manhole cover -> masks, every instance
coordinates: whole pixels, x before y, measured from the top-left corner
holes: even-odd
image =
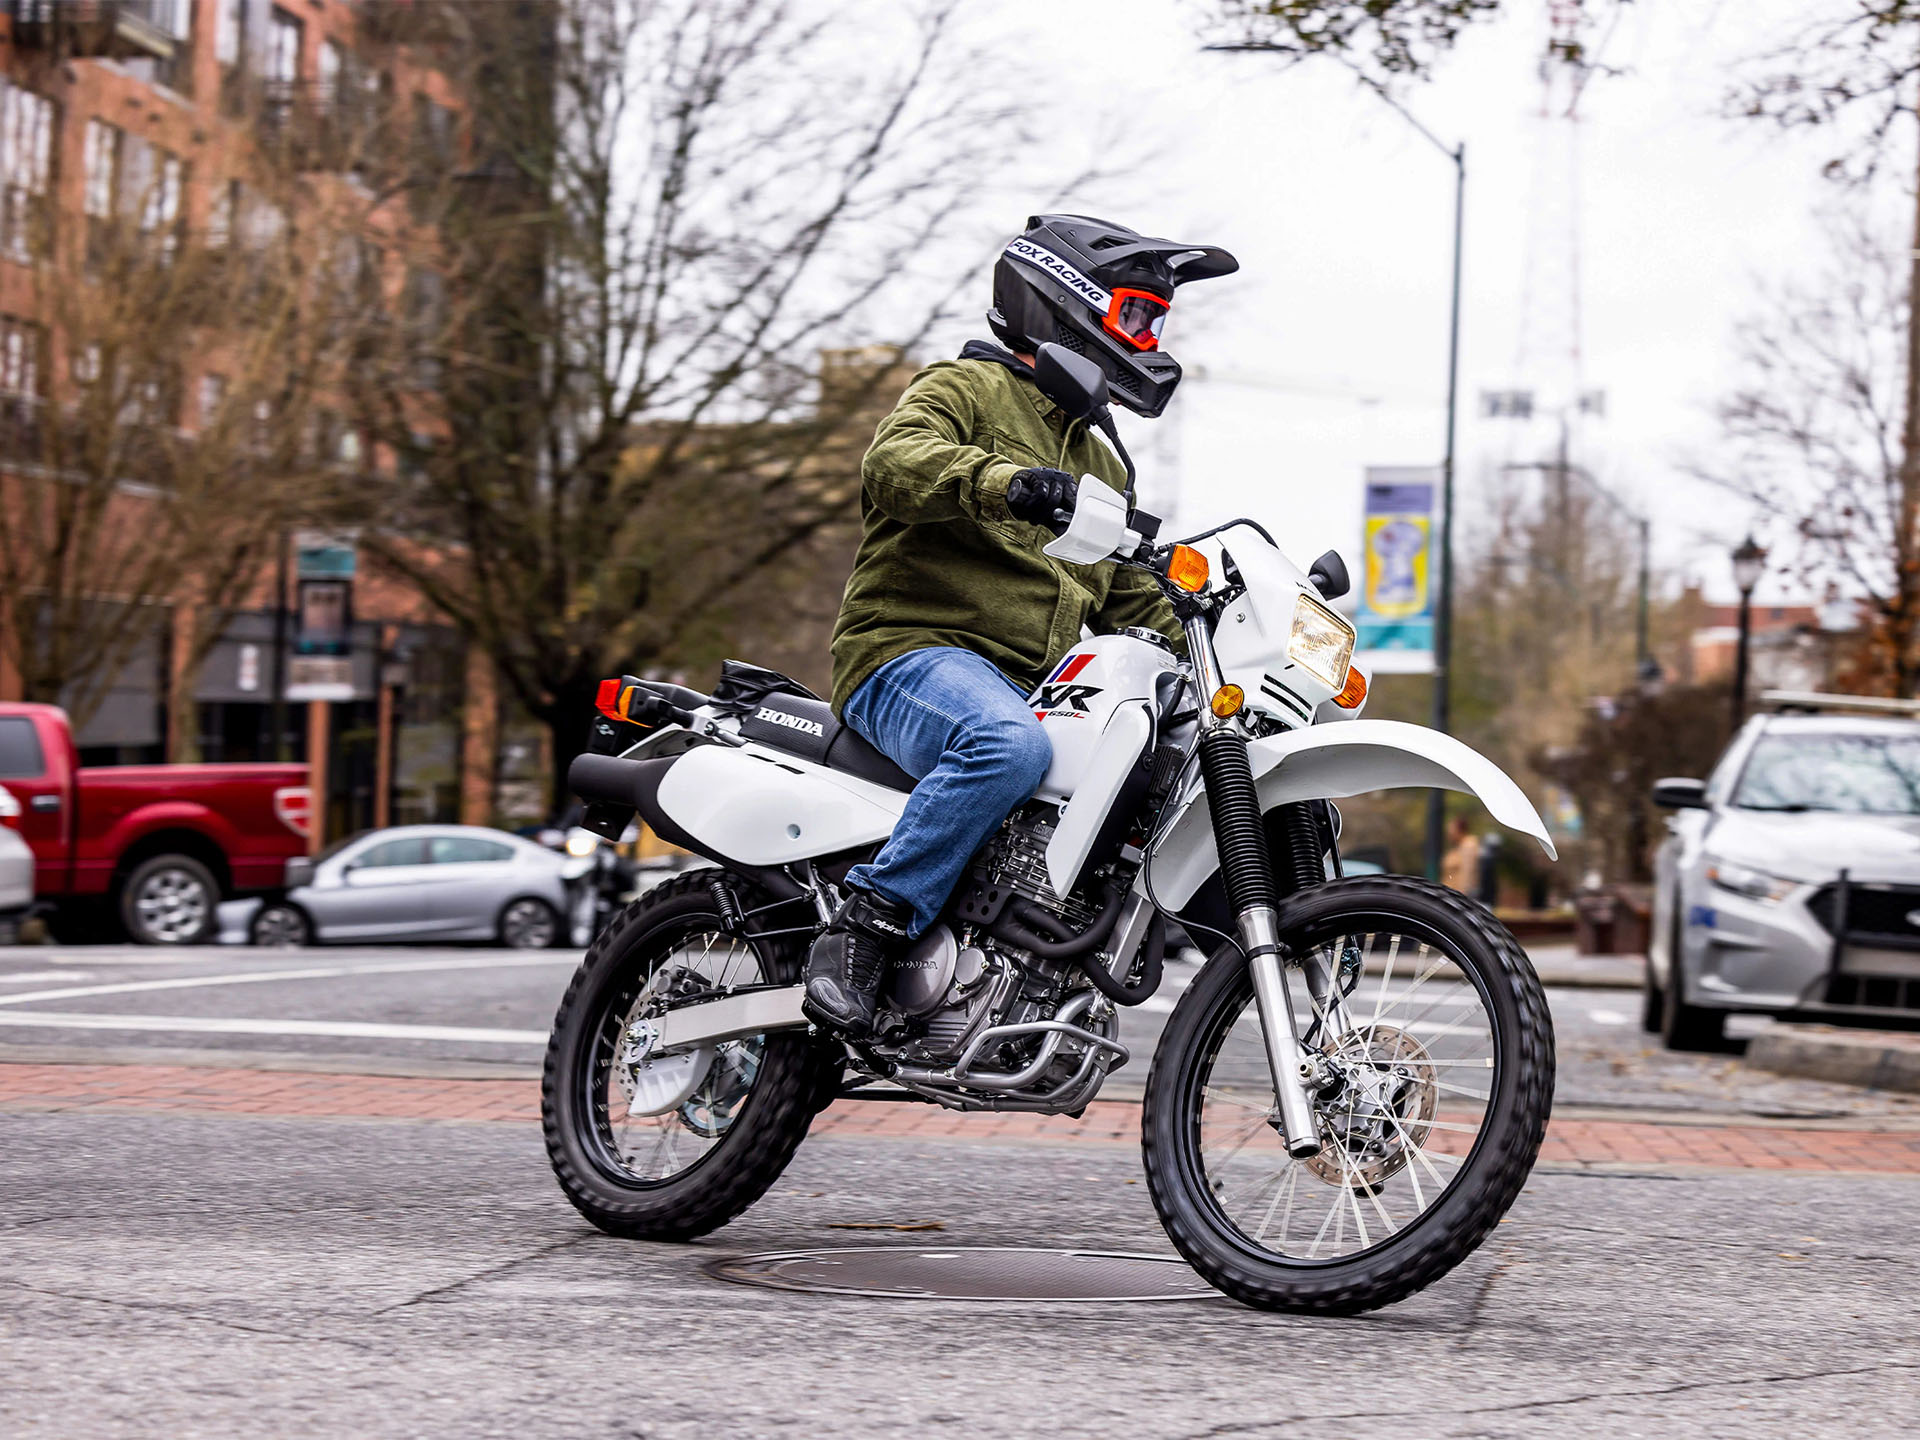
[[[802,1292],[897,1298],[999,1301],[1157,1301],[1216,1297],[1218,1293],[1178,1258],[1125,1253],[1007,1248],[940,1248],[868,1247],[768,1253],[711,1262],[705,1268],[716,1277],[734,1282]]]

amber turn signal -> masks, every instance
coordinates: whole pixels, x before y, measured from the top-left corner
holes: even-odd
[[[1341,708],[1356,709],[1365,701],[1368,689],[1368,681],[1366,675],[1356,666],[1350,666],[1343,689],[1334,698],[1334,703]]]
[[[1167,577],[1177,587],[1189,593],[1197,593],[1206,585],[1210,568],[1205,555],[1192,547],[1176,543],[1170,552],[1167,565]]]
[[[1210,703],[1211,712],[1218,718],[1228,718],[1239,712],[1244,703],[1245,697],[1242,688],[1233,684],[1226,684],[1214,693]]]

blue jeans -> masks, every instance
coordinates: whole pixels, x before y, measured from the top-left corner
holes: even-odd
[[[915,936],[932,925],[976,850],[1014,808],[1032,796],[1051,765],[1052,744],[1015,683],[982,657],[958,647],[930,647],[909,652],[887,663],[859,686],[843,707],[843,720],[919,781],[893,833],[873,863],[853,867],[847,882],[911,908]]]

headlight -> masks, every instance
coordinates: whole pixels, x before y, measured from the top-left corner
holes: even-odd
[[[1718,887],[1749,898],[1769,903],[1778,902],[1797,888],[1800,882],[1772,875],[1762,871],[1723,860],[1710,862],[1706,870],[1707,878]]]
[[[1354,630],[1336,613],[1305,594],[1300,594],[1294,610],[1287,653],[1290,661],[1302,667],[1331,690],[1338,691],[1342,688],[1349,668],[1355,641]]]
[[[600,843],[599,837],[584,829],[576,829],[567,838],[564,846],[566,853],[577,858],[589,856],[597,849]]]

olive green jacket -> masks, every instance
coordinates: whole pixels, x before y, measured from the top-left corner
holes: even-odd
[[[1012,518],[1005,501],[1008,483],[1021,468],[1044,466],[1096,476],[1121,491],[1125,472],[1114,453],[1081,422],[1072,422],[1027,379],[995,361],[965,358],[935,363],[917,375],[894,410],[882,421],[863,463],[863,536],[832,639],[832,704],[836,713],[867,678],[895,657],[923,647],[956,646],[981,655],[1023,686],[1035,686],[1080,639],[1083,625],[1098,634],[1145,625],[1178,640],[1181,630],[1151,576],[1107,562],[1083,566],[1043,556],[1050,531]]]

